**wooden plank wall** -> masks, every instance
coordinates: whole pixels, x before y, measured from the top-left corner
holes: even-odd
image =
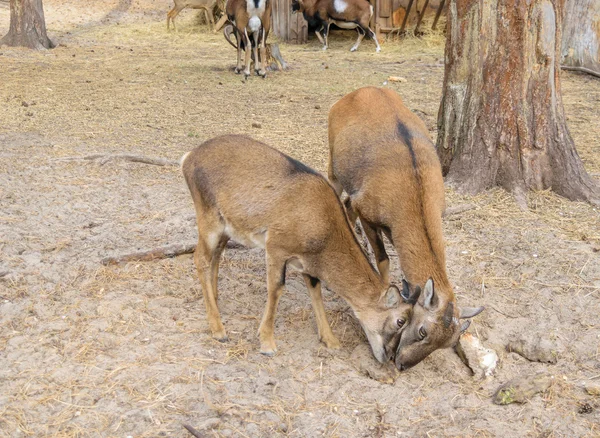
[[[272,32],[279,38],[287,42],[295,44],[302,44],[307,42],[308,38],[308,24],[304,19],[301,13],[292,14],[291,5],[291,0],[273,0],[272,11]]]

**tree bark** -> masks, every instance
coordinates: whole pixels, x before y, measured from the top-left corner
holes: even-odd
[[[566,13],[563,29],[563,34],[561,55],[562,57],[561,64],[573,67],[582,67],[593,71],[600,74],[600,0],[567,0]]]
[[[463,192],[475,193],[498,185],[518,195],[527,190],[541,190],[550,188],[559,194],[573,200],[584,200],[595,203],[600,202],[600,189],[585,171],[567,127],[561,96],[559,58],[564,0],[451,0],[447,12],[446,64],[442,100],[438,115],[438,133],[437,148],[446,180]]]
[[[47,36],[42,0],[10,0],[10,25],[9,32],[0,41],[0,45],[17,46],[22,46],[39,50],[53,48],[54,45]]]

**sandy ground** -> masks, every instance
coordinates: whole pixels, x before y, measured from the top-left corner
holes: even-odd
[[[132,153],[174,160],[204,140],[221,133],[245,133],[264,141],[324,172],[328,108],[341,96],[363,85],[382,85],[391,74],[408,80],[390,83],[436,135],[436,116],[441,92],[443,47],[441,35],[386,43],[378,56],[371,41],[365,41],[357,53],[348,52],[354,36],[337,33],[331,39],[331,50],[323,53],[314,39],[307,46],[280,46],[292,69],[244,81],[232,72],[236,54],[220,36],[197,24],[197,12],[184,11],[179,18],[180,33],[166,33],[167,1],[129,0],[94,2],[45,0],[48,33],[60,47],[47,52],[0,48],[0,367],[0,436],[186,437],[182,423],[191,424],[207,436],[524,436],[547,437],[600,436],[600,400],[582,391],[580,382],[600,379],[600,215],[597,209],[543,192],[529,195],[529,211],[520,211],[508,194],[498,189],[472,198],[446,191],[449,206],[473,202],[477,208],[445,219],[449,274],[462,305],[486,305],[469,330],[501,356],[496,374],[484,380],[474,378],[452,350],[438,351],[388,385],[363,375],[355,348],[367,344],[345,301],[327,291],[325,295],[328,317],[343,346],[340,351],[328,351],[318,342],[310,302],[301,278],[290,272],[276,323],[278,354],[270,359],[259,354],[256,332],[266,299],[264,255],[260,250],[238,249],[225,252],[220,279],[220,310],[231,340],[221,345],[209,336],[199,284],[191,256],[105,267],[100,262],[103,257],[175,243],[193,243],[196,235],[192,204],[179,169],[124,162],[64,161],[59,159],[96,153]],[[588,171],[600,176],[600,82],[590,77],[562,72],[563,98],[572,134]],[[522,405],[496,406],[490,399],[497,387],[514,377],[539,372],[554,376],[551,388]],[[549,341],[558,359],[556,364],[534,363],[504,349],[508,339],[521,332]],[[9,10],[0,6],[0,35],[8,30]],[[393,278],[401,278],[395,257]]]

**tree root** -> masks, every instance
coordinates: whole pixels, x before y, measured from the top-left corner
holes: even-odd
[[[459,214],[476,208],[476,204],[461,204],[463,205],[459,205],[451,207],[446,208],[446,209],[443,214],[443,217],[447,217],[453,215]]]
[[[194,244],[175,244],[144,251],[128,253],[118,256],[112,256],[106,257],[101,260],[101,263],[106,266],[111,265],[116,265],[133,261],[151,261],[160,259],[171,258],[181,255],[194,253],[196,246],[195,242]],[[226,248],[233,249],[243,248],[243,245],[230,241],[227,244]]]
[[[202,438],[205,436],[191,426],[186,424],[183,424],[183,427],[192,435],[197,438]]]
[[[578,66],[574,66],[560,65],[561,69],[565,70],[583,72],[581,73],[586,73],[593,76],[600,78],[600,72],[597,72],[593,70],[583,67]]]
[[[81,157],[68,157],[55,159],[58,161],[70,161],[83,160],[98,161],[102,165],[103,165],[110,161],[119,159],[121,160],[153,165],[162,166],[179,166],[179,162],[175,160],[171,160],[160,158],[155,158],[136,155],[128,154],[95,154]]]

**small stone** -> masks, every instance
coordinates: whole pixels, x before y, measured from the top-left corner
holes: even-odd
[[[551,385],[553,378],[540,372],[539,374],[519,377],[511,380],[498,388],[493,397],[494,404],[505,405],[513,403],[524,403],[530,400],[536,394],[546,391]]]
[[[321,107],[321,106],[317,104],[317,105],[314,106],[315,109],[320,109]]]
[[[253,128],[261,128],[262,126],[261,124],[257,122],[253,122],[252,125]]]
[[[484,347],[478,338],[469,333],[465,333],[460,339],[457,348],[457,353],[461,359],[473,372],[475,377],[480,378],[480,379],[492,375],[497,365],[498,359],[498,355],[494,350]]]
[[[537,334],[518,333],[514,335],[505,348],[510,352],[514,352],[531,361],[538,362],[555,364],[557,361],[557,357],[556,346],[547,339],[542,338]]]
[[[393,384],[400,374],[393,363],[391,362],[384,364],[379,363],[374,357],[368,344],[361,343],[352,351],[351,358],[353,363],[360,373],[365,375],[372,379],[382,383]]]
[[[582,386],[589,395],[596,396],[600,396],[600,382],[585,381]]]
[[[403,77],[395,76],[389,76],[388,79],[389,82],[396,82],[403,83],[407,82],[407,79]]]

